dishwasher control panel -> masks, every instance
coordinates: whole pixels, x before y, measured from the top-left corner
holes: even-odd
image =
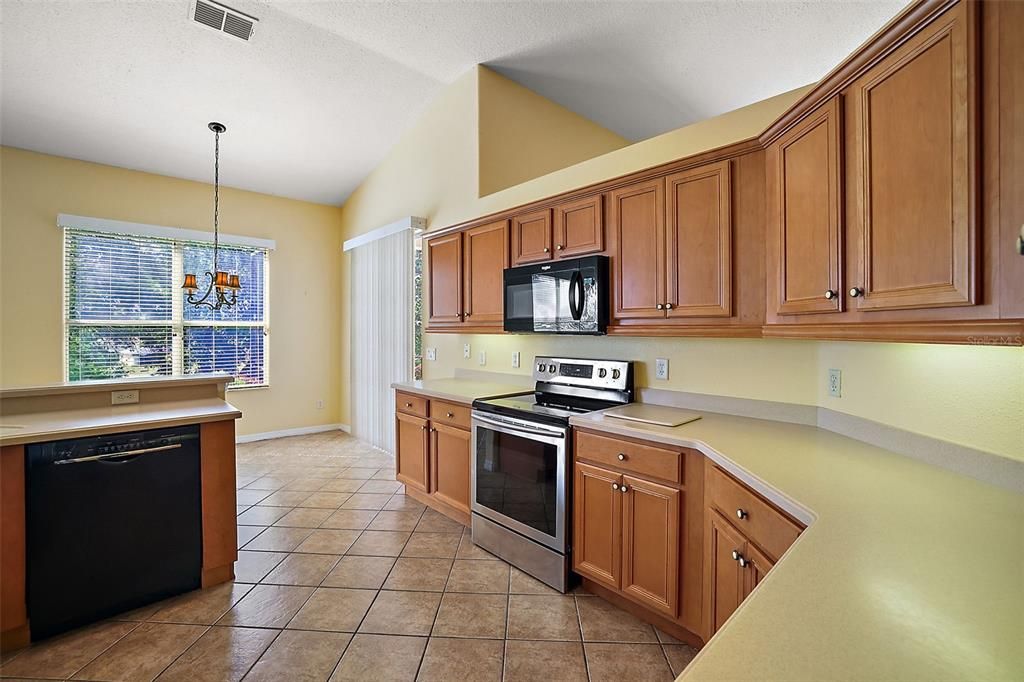
[[[198,440],[200,428],[196,425],[77,438],[31,445],[26,450],[29,467],[81,461],[108,459],[166,449],[174,449],[189,441]]]

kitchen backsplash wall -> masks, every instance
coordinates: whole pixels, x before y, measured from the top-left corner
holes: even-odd
[[[916,344],[829,342],[765,339],[694,339],[427,334],[423,348],[436,348],[437,360],[424,360],[424,378],[451,377],[456,368],[530,374],[533,356],[546,354],[570,357],[602,357],[637,361],[637,386],[820,406],[1019,460],[1024,460],[1024,349],[1013,347],[961,346]],[[829,368],[842,371],[841,398],[828,395],[827,379]],[[669,359],[669,380],[654,378],[655,358]],[[521,368],[512,369],[512,354],[520,352]],[[470,359],[463,358],[466,343],[470,345]],[[486,365],[478,364],[483,351]]]

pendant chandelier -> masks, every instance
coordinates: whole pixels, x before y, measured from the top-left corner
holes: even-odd
[[[206,292],[197,299],[196,294],[199,289],[195,273],[185,274],[182,288],[187,294],[186,301],[197,308],[207,307],[213,310],[234,306],[237,301],[237,293],[241,288],[238,274],[229,275],[226,271],[218,270],[219,234],[219,136],[226,131],[226,126],[218,122],[209,122],[208,127],[215,135],[215,157],[214,214],[214,238],[213,269],[204,273],[209,280]]]

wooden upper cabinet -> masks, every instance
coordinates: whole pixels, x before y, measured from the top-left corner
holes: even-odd
[[[555,255],[560,258],[565,257],[575,257],[604,250],[604,219],[603,196],[597,195],[555,206],[554,211],[554,225]]]
[[[680,561],[679,546],[681,530],[680,513],[682,494],[679,490],[628,476],[624,476],[621,491],[623,502],[622,522],[623,530],[622,550],[623,562],[621,588],[623,592],[650,608],[673,618],[677,617],[679,606],[679,577]]]
[[[426,254],[429,283],[429,312],[428,323],[433,324],[460,323],[463,319],[463,274],[462,233],[455,233],[444,236],[428,239],[426,243]]]
[[[705,574],[709,636],[715,633],[736,609],[748,592],[747,577],[744,569],[740,567],[738,560],[733,558],[733,552],[742,555],[747,549],[746,539],[737,531],[716,511],[708,509],[706,513],[707,570]]]
[[[396,415],[396,478],[407,486],[428,493],[429,475],[429,456],[428,423],[426,419],[399,412]]]
[[[976,247],[979,225],[976,215],[978,156],[976,122],[977,55],[977,3],[961,1],[859,78],[850,87],[854,147],[853,186],[858,240],[859,270],[851,278],[849,293],[860,310],[907,309],[974,304],[976,293]]]
[[[552,249],[552,219],[550,208],[537,211],[512,218],[512,231],[511,240],[513,265],[520,265],[551,260],[553,256]]]
[[[666,308],[668,317],[729,317],[732,313],[732,229],[731,206],[731,162],[727,160],[677,173],[667,178],[667,293]]]
[[[664,318],[664,305],[666,276],[665,239],[665,179],[659,178],[609,192],[609,219],[616,246],[612,278],[613,282],[614,318],[620,319],[637,318]]]
[[[842,136],[840,99],[837,95],[787,132],[768,149],[768,169],[773,179],[769,183],[774,195],[769,210],[769,228],[777,231],[778,252],[775,256],[778,297],[776,312],[782,314],[837,312],[842,310],[844,297],[842,276],[843,204],[841,163]]]
[[[503,323],[503,270],[509,266],[509,246],[508,221],[502,220],[466,230],[464,234],[464,305],[465,322],[470,324]]]
[[[573,528],[573,571],[613,589],[619,589],[621,578],[622,554],[622,524],[621,475],[601,468],[576,462],[575,469]]]
[[[434,422],[431,423],[430,462],[431,492],[438,499],[467,514],[470,512],[470,479],[471,465],[470,431]]]

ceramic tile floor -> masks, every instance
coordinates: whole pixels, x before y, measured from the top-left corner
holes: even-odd
[[[474,546],[463,527],[404,495],[402,486],[394,480],[394,459],[338,432],[240,445],[238,449],[238,532],[240,549],[235,582],[179,596],[43,642],[3,658],[0,677],[28,679],[229,681],[233,680],[552,680],[670,680],[689,662],[695,651],[596,597],[580,592],[564,596]]]

